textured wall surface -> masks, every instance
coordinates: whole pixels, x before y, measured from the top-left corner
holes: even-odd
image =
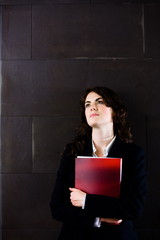
[[[52,219],[49,207],[50,198],[60,158],[60,154],[65,144],[72,139],[76,127],[79,123],[79,98],[87,87],[98,85],[103,85],[112,88],[119,93],[126,103],[130,114],[130,118],[136,143],[142,146],[146,151],[148,171],[148,195],[143,216],[134,223],[140,240],[160,240],[160,225],[159,221],[160,211],[160,176],[159,171],[160,167],[159,154],[157,150],[159,146],[160,124],[160,110],[159,105],[160,97],[160,5],[155,1],[133,1],[77,0],[0,0],[1,64],[1,154],[0,207],[0,233],[3,240],[52,240],[57,238],[61,224]]]

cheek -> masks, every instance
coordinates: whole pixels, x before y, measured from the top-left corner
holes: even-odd
[[[86,121],[88,118],[88,112],[86,108],[85,113]]]
[[[85,116],[87,119],[87,110],[85,110]]]
[[[104,113],[108,118],[113,119],[113,112],[111,108],[107,108],[109,109],[105,109],[104,112]]]
[[[90,126],[91,122],[89,110],[88,112],[86,108],[85,113],[86,121],[89,126]]]

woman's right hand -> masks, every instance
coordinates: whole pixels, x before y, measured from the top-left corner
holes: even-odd
[[[122,221],[122,219],[108,218],[100,218],[101,222],[104,223],[114,225],[119,225]]]

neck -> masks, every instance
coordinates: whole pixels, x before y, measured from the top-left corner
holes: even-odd
[[[95,145],[96,149],[102,149],[102,150],[110,143],[114,136],[113,123],[109,123],[107,128],[92,128],[92,139]]]

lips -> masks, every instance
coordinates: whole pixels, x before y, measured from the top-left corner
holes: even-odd
[[[90,118],[93,117],[99,116],[99,114],[94,113],[90,115]]]

